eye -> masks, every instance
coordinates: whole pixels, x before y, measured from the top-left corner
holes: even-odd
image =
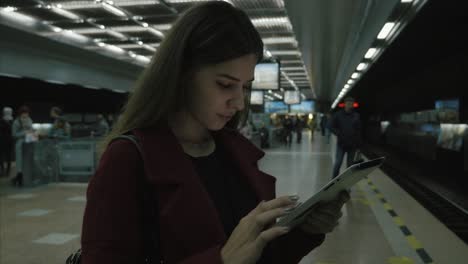
[[[230,88],[231,85],[228,83],[223,83],[218,81],[217,84],[223,88]]]

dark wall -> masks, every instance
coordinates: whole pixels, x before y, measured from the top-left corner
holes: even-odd
[[[49,122],[49,111],[52,106],[59,106],[67,113],[118,113],[127,98],[127,94],[119,93],[103,89],[96,90],[74,85],[64,85],[46,82],[38,80],[26,78],[15,78],[0,76],[0,84],[1,90],[0,103],[0,107],[9,106],[13,108],[15,112],[22,105],[26,105],[30,107],[31,111],[31,116],[34,122]]]
[[[447,1],[431,0],[424,6],[416,17],[410,23],[356,85],[350,94],[361,102],[361,111],[365,117],[371,114],[388,114],[433,109],[435,100],[442,99],[461,98],[461,106],[460,113],[462,122],[468,121],[468,89],[466,79],[468,75],[468,45],[460,39],[468,27],[466,16],[468,12],[467,1],[459,1],[451,0]]]

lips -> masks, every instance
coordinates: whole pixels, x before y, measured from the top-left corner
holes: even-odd
[[[217,115],[226,120],[230,120],[234,115],[225,115],[219,114]]]

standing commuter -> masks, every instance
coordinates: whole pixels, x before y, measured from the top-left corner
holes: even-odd
[[[282,196],[275,199],[275,178],[259,170],[257,161],[265,154],[237,131],[240,123],[245,122],[255,66],[262,59],[264,43],[246,13],[224,1],[211,1],[191,7],[174,24],[162,42],[151,62],[139,78],[119,120],[103,143],[103,153],[97,170],[88,186],[81,244],[82,244],[82,264],[142,263],[147,256],[159,253],[152,263],[218,264],[247,263],[297,263],[314,248],[321,244],[325,237],[337,224],[342,206],[350,197],[345,191],[334,200],[323,204],[306,215],[307,220],[293,229],[274,226],[275,219],[286,214],[286,209],[296,205],[298,196]],[[151,223],[158,232],[159,247],[155,248],[144,239],[149,231],[144,229],[143,192],[148,187],[153,191],[157,201],[150,206],[156,213],[157,221]],[[130,140],[114,139],[125,133],[132,133],[140,143],[141,153]]]
[[[13,143],[14,141],[12,135],[12,122],[13,118],[12,114],[13,110],[9,107],[3,107],[3,116],[0,122],[0,176],[4,176],[8,177],[10,173],[12,159],[13,149]],[[5,167],[5,162],[6,164],[6,170]]]
[[[30,116],[30,111],[27,106],[23,106],[19,108],[17,117],[14,121],[12,127],[12,134],[15,140],[15,150],[16,166],[16,170],[17,174],[11,181],[12,185],[22,187],[23,185],[23,173],[22,175],[23,167],[22,158],[23,150],[23,145],[26,141],[28,134],[31,135],[35,132],[34,131],[32,126],[33,122]]]
[[[331,131],[337,136],[338,140],[336,150],[336,155],[333,173],[333,178],[339,175],[340,170],[343,160],[345,154],[347,154],[347,167],[353,165],[354,157],[357,150],[361,144],[361,123],[359,114],[353,110],[354,100],[351,96],[350,97],[345,98],[345,108],[337,112],[333,117],[330,126]]]

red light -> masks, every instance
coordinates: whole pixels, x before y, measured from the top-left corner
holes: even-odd
[[[353,105],[353,108],[359,108],[359,103],[355,102]],[[344,108],[345,107],[345,103],[339,103],[338,106],[340,108]]]

